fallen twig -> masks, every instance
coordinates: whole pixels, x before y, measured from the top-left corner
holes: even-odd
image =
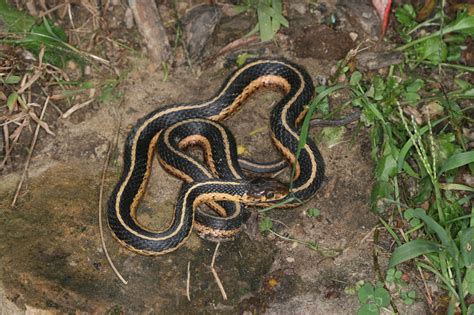
[[[24,181],[26,177],[26,175],[31,159],[34,149],[39,133],[41,126],[38,122],[35,131],[30,148],[28,154],[27,160],[24,167],[22,174],[22,175],[18,184],[16,192],[12,201],[11,208],[15,205],[21,189]],[[48,96],[45,101],[40,117],[40,122],[43,118],[49,101],[49,96]]]
[[[5,163],[10,159],[10,149],[9,134],[8,125],[6,124],[4,125],[3,126],[3,130],[4,148],[4,152],[6,152],[4,159],[4,162],[1,166],[0,164],[0,170],[2,169],[4,163]]]
[[[15,130],[9,137],[13,139],[10,145],[9,150],[5,150],[5,156],[1,164],[0,165],[0,170],[2,170],[7,162],[10,156],[13,149],[18,141],[21,134],[22,129],[28,125],[28,119],[23,118],[23,121]],[[7,127],[8,124],[3,125]],[[12,122],[15,123],[16,125],[16,122]]]
[[[420,274],[421,278],[423,282],[426,293],[426,298],[428,305],[432,306],[433,302],[433,300],[429,289],[424,276],[423,271],[422,271],[420,266],[417,266],[417,268]]]
[[[191,301],[190,294],[190,261],[188,261],[187,270],[187,276],[186,289],[186,293],[188,301]]]
[[[96,99],[91,99],[87,101],[80,104],[77,104],[68,109],[62,116],[63,119],[65,119],[72,115],[73,113],[82,108],[93,102]]]
[[[226,300],[228,299],[224,288],[222,283],[214,267],[215,261],[219,246],[220,246],[220,242],[218,242],[215,249],[210,267],[215,279],[218,286],[220,290],[224,300]]]

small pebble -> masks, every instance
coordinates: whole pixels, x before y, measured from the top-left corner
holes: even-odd
[[[128,7],[125,13],[125,24],[127,29],[129,29],[133,28],[134,24],[133,13],[131,9],[129,8]]]
[[[67,61],[66,67],[70,70],[74,71],[75,70],[77,69],[77,64],[72,60],[68,60],[70,61]]]
[[[353,41],[356,41],[358,37],[358,34],[354,32],[350,32],[349,35]]]
[[[287,257],[286,260],[287,262],[291,263],[295,262],[295,259],[292,257]]]

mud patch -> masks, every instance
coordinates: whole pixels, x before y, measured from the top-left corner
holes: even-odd
[[[311,24],[296,26],[291,28],[292,36],[294,39],[294,50],[297,56],[301,58],[309,58],[333,60],[343,59],[354,46],[354,43],[349,34],[341,31],[336,31],[329,27],[329,26],[317,24]]]
[[[79,310],[89,312],[103,312],[114,309],[119,309],[127,312],[168,311],[187,313],[196,308],[211,311],[221,302],[220,293],[209,268],[215,245],[193,236],[186,246],[171,255],[150,258],[135,255],[123,249],[111,239],[109,229],[105,233],[113,259],[130,284],[121,286],[111,271],[103,255],[99,239],[97,220],[98,175],[95,168],[81,163],[56,164],[30,183],[28,196],[14,209],[5,211],[0,220],[0,257],[2,283],[8,299],[19,305],[27,305],[42,309],[53,309],[68,312]],[[216,268],[225,284],[229,298],[225,305],[236,305],[242,296],[258,290],[262,277],[270,270],[275,254],[275,248],[264,243],[252,242],[244,235],[236,241],[222,244],[216,264]],[[186,297],[187,262],[191,265],[191,303]],[[1,191],[3,209],[7,208],[8,191]],[[158,206],[156,202],[149,207],[154,209]]]

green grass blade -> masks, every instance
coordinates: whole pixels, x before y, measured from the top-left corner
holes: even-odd
[[[420,208],[418,208],[413,211],[413,216],[420,219],[424,221],[424,222],[429,228],[435,232],[438,238],[445,247],[452,258],[457,259],[459,254],[459,251],[454,242],[446,230],[440,225],[432,218],[426,214],[424,210]]]
[[[439,30],[424,37],[415,40],[397,48],[396,49],[397,51],[401,51],[418,44],[431,38],[437,37],[443,35],[453,32],[460,32],[469,30],[474,28],[474,16],[469,16],[457,21],[455,21],[441,30]]]
[[[441,280],[448,290],[449,291],[457,298],[458,297],[458,293],[457,293],[455,288],[453,287],[449,278],[447,278],[444,276],[435,268],[422,262],[417,262],[417,266],[418,266],[433,273],[434,274]]]
[[[417,257],[425,254],[434,252],[438,252],[442,250],[442,246],[432,241],[417,239],[404,244],[396,248],[389,260],[389,269],[399,264]]]
[[[452,155],[448,160],[444,163],[439,172],[439,175],[447,171],[458,168],[460,167],[474,162],[474,151],[470,151],[468,152],[464,152]]]
[[[305,145],[309,134],[310,121],[320,102],[330,94],[337,90],[347,87],[343,84],[338,84],[333,86],[329,87],[318,94],[308,106],[308,110],[306,114],[301,128],[299,141],[297,151],[295,156],[295,160],[298,159],[302,149]],[[293,179],[295,175],[296,169],[296,165],[293,165],[292,175],[291,178]],[[290,191],[292,187],[292,181],[290,184]]]
[[[389,233],[394,239],[399,246],[403,245],[400,239],[396,233],[388,223],[386,222],[381,218],[379,218],[379,219]]]
[[[26,32],[30,30],[35,23],[36,19],[35,18],[15,9],[15,8],[9,6],[6,0],[0,0],[0,20],[4,22],[1,24],[6,24],[7,31],[12,32]]]
[[[463,191],[474,192],[474,187],[468,186],[463,184],[447,183],[440,183],[439,186],[441,189],[446,190],[456,190]]]
[[[307,113],[303,122],[300,135],[300,139],[296,156],[298,158],[302,148],[303,148],[306,143],[306,138],[307,140],[310,125],[310,121],[320,102],[330,94],[338,90],[347,87],[343,84],[339,84],[327,88],[316,96],[313,101],[309,104]]]
[[[257,14],[260,37],[262,42],[271,40],[273,37],[273,35],[271,17],[268,13],[268,6],[266,6],[262,1],[257,8]]]
[[[460,242],[461,252],[465,267],[474,268],[474,249],[473,251],[474,245],[474,227],[471,227],[460,232]]]

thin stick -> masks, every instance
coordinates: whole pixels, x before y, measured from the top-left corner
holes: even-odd
[[[219,246],[220,246],[220,242],[218,242],[215,249],[210,267],[218,286],[220,290],[224,300],[226,300],[228,299],[224,288],[220,279],[214,267],[215,261]]]
[[[0,171],[4,167],[7,161],[7,159],[10,155],[19,139],[22,129],[28,124],[27,119],[24,119],[23,121],[12,134],[11,136],[14,137],[10,145],[9,151],[6,152],[5,157],[0,165]],[[16,131],[19,130],[19,132]]]
[[[50,14],[51,13],[59,9],[65,5],[67,4],[65,3],[61,4],[60,4],[46,11],[42,12],[37,16],[40,18],[41,18],[46,15],[49,15],[47,16],[51,17]]]
[[[16,203],[18,197],[24,181],[26,177],[26,175],[32,156],[37,140],[41,126],[40,122],[39,124],[38,122],[35,131],[30,148],[28,154],[27,160],[24,167],[21,178],[18,184],[17,189],[11,204],[11,207],[14,207]],[[42,111],[40,115],[40,120],[41,122],[43,118],[49,101],[49,96],[48,96],[45,101]]]
[[[367,240],[375,231],[379,226],[378,225],[376,226],[369,231],[359,242],[359,244],[361,244]]]
[[[191,301],[190,294],[190,261],[188,261],[187,270],[187,278],[186,289],[186,293],[188,301]]]
[[[5,161],[9,161],[10,159],[10,151],[9,132],[8,125],[6,124],[4,125],[3,126],[3,133],[4,143],[5,149],[4,147],[4,152],[6,152],[5,159]],[[1,165],[0,168],[1,170]],[[10,162],[11,164],[11,161]]]
[[[420,275],[422,279],[425,289],[426,293],[426,297],[427,301],[430,306],[434,303],[433,302],[430,291],[428,287],[424,276],[423,271],[422,271],[420,266],[417,266],[417,268],[420,273]]]
[[[103,200],[103,195],[106,173],[109,163],[114,141],[113,143],[109,142],[108,147],[106,158],[103,168],[99,193],[99,200],[98,215],[99,229],[102,247],[105,255],[110,266],[116,275],[121,281],[124,285],[128,283],[122,276],[116,268],[112,261],[112,260],[109,254],[106,246],[105,241],[103,230],[102,218]],[[118,129],[117,127],[117,132],[114,138],[117,138],[119,133]]]
[[[87,101],[80,104],[77,104],[68,109],[62,116],[63,119],[65,119],[72,115],[74,112],[86,106],[94,101],[96,99],[91,99]]]

